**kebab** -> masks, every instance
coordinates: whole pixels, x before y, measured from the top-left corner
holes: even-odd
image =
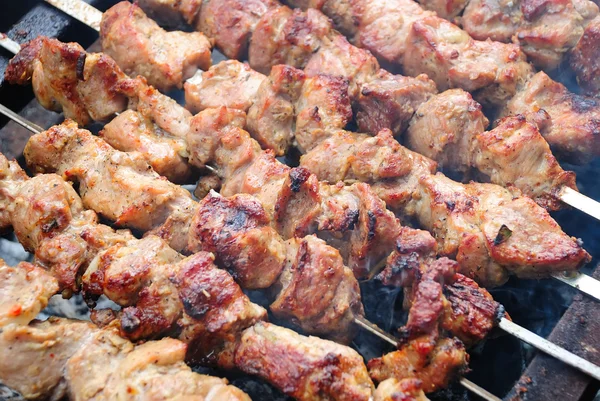
[[[190,176],[190,169],[186,161],[186,154],[184,140],[186,125],[180,122],[186,120],[190,115],[169,99],[154,91],[138,96],[139,100],[129,101],[137,111],[129,110],[108,124],[103,133],[105,139],[114,146],[126,151],[137,150],[144,152],[154,169],[176,182],[182,182]],[[117,39],[124,36],[116,34],[121,25],[127,25],[132,32],[136,32],[144,38],[143,12],[136,6],[123,1],[104,14],[103,27],[105,48],[129,48],[129,42]],[[556,162],[552,162],[553,158],[542,139],[536,134],[537,149],[549,160],[548,169],[556,176],[562,176],[549,186],[534,188],[528,183],[522,181],[521,189],[526,188],[525,194],[532,196],[543,205],[554,210],[560,206],[548,192],[553,193],[566,200],[579,195],[567,189],[574,186],[574,177],[564,174]],[[267,141],[256,132],[260,129],[267,131],[272,127],[253,127],[248,127],[262,145],[276,150],[277,154],[284,154],[291,142],[291,135],[284,135],[276,141]],[[206,107],[208,101],[200,101],[199,97],[216,94],[198,89],[198,84],[188,83],[186,87],[186,97],[191,107],[196,110]],[[238,83],[249,88],[239,106],[245,107],[253,89],[262,81],[258,73],[240,77],[247,80]],[[23,73],[21,63],[32,63],[25,57],[18,58],[12,63],[15,68],[6,74],[10,77],[18,77],[22,83],[27,74]],[[456,96],[444,93],[431,98],[429,103],[441,104]],[[279,88],[280,95],[298,96],[292,92],[300,86],[292,85],[288,93],[283,93],[285,88]],[[365,124],[372,134],[382,126],[380,122],[376,124]],[[418,94],[409,111],[409,117],[422,99]],[[86,57],[83,49],[70,47],[70,52],[80,53],[77,58]],[[501,173],[493,175],[501,180],[496,183],[507,184],[505,175]],[[200,83],[220,78],[220,74],[213,74],[212,77],[202,79]],[[479,116],[466,118],[476,118],[487,125],[487,121],[479,110]],[[59,44],[45,42],[42,47],[57,47],[60,52]],[[41,45],[32,43],[26,47],[35,49]],[[121,71],[115,71],[116,76],[123,77]],[[236,67],[232,67],[230,76],[235,74]],[[51,65],[50,61],[42,62],[43,66]],[[40,54],[38,58],[44,61],[44,54]],[[227,90],[234,90],[234,86],[230,84]],[[582,201],[573,202],[581,205],[587,203]],[[288,102],[282,101],[283,107],[288,106]],[[489,170],[490,166],[483,163],[483,167]],[[386,120],[379,118],[371,118],[375,121]],[[164,130],[172,134],[165,137]],[[273,120],[269,124],[277,124],[277,120]],[[492,166],[492,170],[497,170],[498,166]],[[279,113],[284,113],[288,110],[282,109]],[[443,116],[433,116],[441,120]],[[173,125],[168,121],[178,121]],[[25,55],[34,52],[24,51]],[[164,117],[170,113],[173,117]],[[454,120],[447,124],[455,124]],[[461,93],[463,97],[468,95]]]
[[[44,398],[61,399],[66,396],[72,399],[86,399],[107,400],[119,397],[163,400],[181,397],[193,397],[200,400],[228,400],[250,401],[249,397],[242,391],[228,384],[226,380],[193,372],[184,362],[187,345],[179,340],[169,339],[148,342],[142,345],[135,345],[120,335],[118,330],[112,327],[102,329],[88,322],[59,318],[51,318],[44,322],[36,321],[32,322],[47,304],[49,298],[59,290],[59,283],[51,274],[38,266],[23,262],[15,267],[10,267],[0,260],[1,293],[0,302],[0,380],[6,385],[20,392],[25,399],[37,399]]]
[[[565,187],[576,189],[574,173],[563,170],[553,156],[547,144],[535,126],[529,123],[521,116],[507,118],[492,131],[484,132],[488,122],[479,105],[468,93],[459,89],[454,89],[435,95],[418,107],[405,134],[408,148],[436,161],[441,169],[462,173],[462,177],[471,178],[476,173],[488,178],[492,183],[511,188],[535,200],[541,206],[549,210],[559,210],[562,206],[555,195]],[[347,81],[342,78],[324,77],[307,79],[301,71],[286,70],[280,66],[273,67],[269,78],[253,70],[241,62],[230,60],[219,63],[186,84],[186,95],[189,107],[196,111],[218,106],[237,108],[248,112],[246,127],[263,148],[279,150],[294,140],[297,116],[312,107],[326,108],[321,117],[329,130],[343,129],[352,119],[351,105],[346,95]],[[327,101],[316,106],[306,99],[314,99],[320,96]],[[311,148],[311,144],[299,144],[301,149]],[[294,86],[293,92],[287,89]]]
[[[593,55],[598,46],[598,28],[600,21],[598,14],[598,6],[591,1],[572,1],[560,3],[550,3],[539,8],[527,1],[508,3],[482,0],[445,2],[427,0],[419,2],[425,9],[434,11],[442,18],[459,23],[470,36],[477,40],[492,40],[507,43],[516,41],[534,64],[541,69],[553,70],[566,60],[574,71],[582,88],[594,96],[600,88],[598,84],[599,70],[593,58],[580,56],[584,54]],[[460,14],[460,18],[455,18]]]
[[[80,259],[83,253],[92,262],[71,263],[71,273],[76,268],[83,271],[80,280],[68,280],[73,275],[66,273],[64,252],[59,263],[43,259],[44,255],[57,255],[50,248],[60,243],[60,249],[72,249],[65,239],[88,241],[90,248],[99,245],[103,239],[100,234],[111,232],[110,228],[93,223],[93,213],[85,212],[86,216],[81,216],[81,204],[72,188],[55,175],[41,175],[29,180],[14,162],[8,163],[4,158],[3,209],[9,221],[3,221],[3,225],[11,224],[16,225],[33,211],[38,211],[34,226],[28,226],[35,231],[16,231],[25,246],[32,246],[27,241],[40,240],[35,258],[49,267],[57,283],[53,287],[55,292],[67,283],[81,282],[86,297],[98,295],[99,290],[125,307],[119,319],[121,332],[133,339],[146,338],[163,333],[172,333],[193,346],[194,353],[208,356],[215,345],[230,339],[232,330],[240,331],[264,318],[264,310],[251,304],[229,277],[208,266],[212,260],[208,254],[201,252],[188,258],[179,257],[157,238],[150,236],[141,240],[131,239],[125,244],[114,245],[94,256],[92,250],[77,253]],[[457,340],[454,354],[458,363],[446,367],[447,377],[441,382],[438,370],[434,384],[427,386],[429,392],[448,381],[453,373],[463,368],[466,361],[463,346]],[[292,344],[300,345],[302,337],[290,332],[277,332],[276,326],[252,328],[269,337],[275,335],[290,339]],[[270,363],[281,363],[281,355],[271,362],[261,353],[264,371],[272,375]],[[58,215],[74,217],[70,222],[63,217],[62,226],[48,225],[48,220]],[[228,348],[218,358],[218,366],[230,366]],[[427,330],[426,321],[417,317],[408,326]],[[454,276],[455,262],[441,260],[442,267],[450,264],[450,275]],[[310,339],[309,345],[324,347],[324,340]],[[417,293],[413,299],[422,306],[428,301]],[[260,343],[273,340],[254,334],[252,338]],[[293,303],[290,293],[283,284],[286,303]],[[286,388],[286,384],[277,382],[281,378],[267,377],[281,388]],[[279,337],[274,345],[280,350],[285,342]],[[254,343],[242,352],[252,353],[258,345]],[[181,300],[181,306],[169,295],[178,293]],[[235,349],[236,367],[245,370],[237,360],[239,349]],[[42,187],[57,188],[51,193],[43,192]],[[289,280],[293,273],[288,271],[283,281]],[[301,281],[293,284],[300,293]],[[129,233],[113,233],[112,238],[122,234],[131,237]],[[427,378],[433,372],[425,372],[420,378]],[[183,309],[183,317],[173,317]],[[61,195],[64,199],[62,207],[58,206]],[[355,372],[357,368],[353,362],[349,367]],[[32,205],[28,208],[19,208],[25,203]],[[300,399],[312,399],[293,393]],[[210,200],[210,207],[215,206],[215,200]],[[310,268],[304,255],[305,268]],[[84,225],[78,218],[88,219]],[[332,319],[331,310],[325,317]],[[70,206],[72,213],[64,213]],[[314,350],[308,354],[314,359]],[[257,363],[250,360],[247,366]],[[31,209],[16,213],[20,209]]]
[[[410,0],[404,3],[364,3],[364,14],[357,13],[358,5],[346,7],[342,4],[320,5],[340,31],[387,62],[401,64],[405,73],[414,76],[425,73],[436,83],[439,89],[460,88],[473,93],[481,104],[501,106],[500,115],[523,114],[535,121],[536,113],[543,108],[550,117],[540,129],[545,138],[560,156],[580,164],[599,152],[595,141],[599,109],[596,100],[571,94],[564,86],[553,81],[544,72],[534,73],[517,45],[475,41],[456,26],[426,11]],[[351,93],[364,93],[354,106],[367,108],[364,114],[368,116],[368,103],[380,99],[392,105],[395,93],[400,90],[403,77],[392,75],[382,70],[369,53],[350,45],[345,38],[332,29],[328,20],[317,10],[291,10],[274,1],[241,2],[236,0],[212,0],[199,7],[181,7],[181,3],[150,0],[138,2],[150,15],[167,24],[190,23],[215,41],[215,45],[229,58],[243,59],[247,51],[250,66],[264,73],[277,64],[287,64],[304,69],[309,76],[319,73],[341,74],[351,80]],[[165,7],[171,9],[169,13],[151,11]],[[296,5],[317,5],[296,1]],[[381,32],[386,26],[391,32]]]

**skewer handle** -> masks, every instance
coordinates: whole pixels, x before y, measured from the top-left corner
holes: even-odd
[[[81,0],[44,0],[48,3],[70,16],[87,25],[98,32],[100,31],[100,25],[102,18],[102,12]]]
[[[4,33],[0,33],[0,46],[12,53],[16,55],[20,50],[21,48],[19,44],[11,39],[5,34]]]
[[[595,299],[600,301],[600,281],[599,281],[588,275],[581,273],[575,273],[577,274],[571,277],[563,274],[556,274],[552,275],[553,278],[562,282],[578,290]]]
[[[594,200],[576,191],[569,187],[564,186],[558,193],[558,198],[563,202],[599,220],[600,220],[600,202]]]
[[[550,355],[563,362],[600,381],[600,367],[568,351],[545,339],[503,317],[499,324],[500,328],[510,334],[533,346],[539,350]]]

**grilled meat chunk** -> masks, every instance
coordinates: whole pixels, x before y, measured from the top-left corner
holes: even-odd
[[[29,165],[37,172],[56,172],[65,178],[79,183],[79,189],[85,206],[120,225],[147,231],[154,229],[157,234],[165,239],[175,250],[183,250],[187,245],[187,234],[192,217],[197,205],[186,190],[163,179],[153,171],[140,154],[116,151],[100,138],[95,137],[88,131],[81,129],[72,121],[68,121],[32,137],[28,143],[24,152]]]
[[[214,65],[207,71],[197,74],[184,84],[186,107],[195,113],[208,108],[213,108],[223,106],[242,110],[246,112],[254,102],[254,98],[261,84],[265,79],[264,75],[253,70],[247,64],[234,60],[227,60]]]
[[[490,131],[484,131],[488,121],[482,113],[480,105],[473,100],[469,94],[461,90],[450,90],[438,95],[421,105],[407,132],[407,147],[437,161],[441,169],[447,171],[459,172],[467,179],[474,177],[506,187],[517,195],[523,194],[531,198],[547,210],[558,210],[563,206],[555,195],[560,189],[566,186],[576,189],[575,174],[562,169],[552,154],[548,145],[537,128],[522,116],[509,117],[499,122],[496,128]]]
[[[137,151],[142,153],[145,159],[157,173],[176,183],[184,183],[192,176],[192,170],[187,160],[187,147],[184,139],[172,137],[150,120],[140,113],[133,110],[126,110],[106,125],[99,134],[110,146],[125,152]]]
[[[385,380],[378,385],[374,395],[374,401],[396,401],[400,400],[409,401],[428,401],[428,398],[424,394],[421,388],[423,383],[417,379],[404,379],[398,380],[394,378],[390,378]]]
[[[119,336],[116,329],[100,330],[90,323],[50,317],[48,321],[34,323],[28,326],[7,325],[0,333],[1,354],[0,363],[0,379],[7,385],[17,390],[27,399],[47,397],[58,399],[68,394],[71,399],[110,400],[115,398],[165,400],[182,397],[192,397],[199,400],[228,400],[250,401],[249,397],[240,390],[227,384],[226,380],[195,373],[184,363],[187,345],[173,338],[153,341],[137,346]]]
[[[519,44],[530,60],[537,66],[543,69],[551,70],[558,67],[567,51],[574,47],[583,34],[584,29],[588,22],[598,14],[598,7],[591,1],[585,0],[563,1],[549,0],[538,2],[531,0],[523,0],[511,2],[495,0],[472,0],[467,3],[461,20],[464,28],[474,39],[483,40],[490,39],[496,41],[508,43],[514,41]]]
[[[211,64],[211,45],[208,39],[202,34],[198,32],[165,31],[146,15],[138,5],[123,1],[104,12],[100,28],[100,35],[102,42],[102,48],[105,53],[113,58],[125,73],[136,76],[141,75],[145,77],[151,85],[162,91],[168,91],[175,88],[182,88],[184,81],[194,75],[198,69],[207,70]]]
[[[203,3],[201,12],[195,24],[193,24],[199,30],[219,44],[219,48],[227,58],[234,59],[246,59],[250,38],[260,20],[270,9],[279,6],[276,0],[214,0]]]
[[[25,325],[34,319],[47,305],[49,298],[57,293],[59,288],[57,280],[51,275],[43,269],[35,265],[25,262],[21,262],[15,267],[7,266],[3,260],[0,260],[0,281],[2,284],[2,292],[0,292],[0,327],[4,327],[10,324]]]
[[[116,86],[125,76],[112,59],[101,53],[87,54],[81,46],[75,43],[63,43],[57,40],[41,36],[25,44],[20,52],[11,61],[5,73],[5,78],[8,82],[21,85],[31,80],[36,97],[42,106],[48,109],[63,112],[66,118],[71,118],[84,125],[94,121],[106,120],[127,107],[127,100],[118,90]]]
[[[585,163],[592,157],[600,152],[600,102],[596,99],[573,94],[563,85],[554,81],[544,72],[539,72],[519,90],[515,96],[500,110],[500,117],[518,114],[524,114],[530,122],[537,124],[539,130],[557,155],[561,158],[577,164]]]
[[[57,318],[51,318],[43,322],[36,322],[28,326],[10,325],[3,327],[0,333],[0,378],[4,384],[18,391],[25,399],[40,399],[46,397],[54,399],[60,399],[69,393],[69,384],[64,377],[64,370],[69,359],[81,348],[88,344],[92,336],[97,329],[91,323]]]
[[[571,50],[569,58],[569,64],[571,68],[576,74],[578,82],[587,95],[594,96],[598,96],[600,92],[600,46],[597,45],[600,43],[600,17],[596,17],[588,24],[576,46]]]
[[[303,337],[290,330],[278,327],[268,323],[259,323],[242,333],[241,337],[232,349],[221,357],[247,373],[258,375],[281,389],[287,394],[299,400],[368,400],[372,398],[373,386],[360,355],[350,348],[328,341],[312,337]],[[281,358],[284,354],[288,358]]]
[[[130,397],[138,399],[166,400],[191,398],[206,401],[250,401],[249,397],[236,387],[227,384],[227,380],[200,374],[193,372],[184,362],[188,345],[174,339],[163,339],[159,341],[151,341],[137,346],[118,336],[117,331],[108,329],[96,332],[85,346],[80,348],[67,362],[65,374],[71,394],[92,395],[92,400],[112,400],[122,397]]]
[[[460,184],[449,179],[440,174],[432,175],[436,165],[432,161],[402,147],[392,138],[390,133],[382,132],[375,137],[346,132],[333,135],[302,158],[301,165],[306,167],[320,179],[334,181],[358,179],[371,184],[373,189],[386,203],[389,208],[404,216],[417,219],[422,227],[432,232],[438,241],[438,251],[443,255],[455,257],[460,264],[462,273],[484,285],[500,285],[507,279],[508,271],[522,277],[533,277],[567,269],[576,269],[588,261],[589,256],[574,239],[567,236],[547,213],[530,199],[522,197],[516,198],[506,189],[490,184]],[[374,154],[361,150],[376,146],[377,154],[386,155],[383,159],[387,163],[372,163]],[[326,154],[328,164],[320,162]],[[513,235],[502,236],[498,233],[509,232]]]
[[[463,344],[457,339],[446,338],[436,341],[429,336],[425,335],[410,342],[397,351],[392,352],[381,357],[373,359],[368,362],[369,373],[375,382],[382,382],[388,379],[393,378],[400,380],[408,378],[416,378],[422,382],[422,388],[425,393],[432,392],[447,386],[452,377],[462,374],[466,368],[468,360]]]

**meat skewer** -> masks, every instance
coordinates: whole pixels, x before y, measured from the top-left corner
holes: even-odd
[[[201,253],[181,261],[185,281],[181,277],[181,273],[177,273],[177,267],[165,265],[154,267],[155,260],[160,255],[165,256],[166,251],[158,239],[151,236],[141,240],[129,239],[123,247],[117,248],[116,252],[111,251],[114,246],[110,246],[106,252],[101,251],[95,257],[92,248],[83,254],[92,259],[89,264],[91,272],[87,271],[81,276],[85,295],[93,296],[104,287],[104,293],[119,303],[123,304],[123,298],[132,299],[134,293],[139,291],[140,297],[135,307],[131,306],[124,309],[120,318],[120,326],[123,333],[132,338],[146,337],[152,333],[158,334],[170,325],[158,324],[164,319],[169,318],[168,312],[173,310],[172,306],[167,306],[174,301],[168,299],[155,306],[157,294],[164,292],[159,289],[169,282],[175,284],[183,303],[183,308],[190,317],[178,319],[178,324],[185,324],[179,337],[188,342],[206,337],[201,335],[200,327],[193,327],[199,323],[190,322],[201,318],[192,311],[202,307],[193,302],[201,302],[191,291],[198,291],[203,294],[211,291],[210,297],[206,295],[207,299],[216,299],[217,304],[210,307],[226,307],[229,312],[224,316],[229,316],[222,327],[226,330],[231,326],[234,330],[242,325],[249,325],[262,315],[258,310],[251,317],[247,317],[249,307],[247,299],[241,301],[247,307],[235,306],[239,301],[231,301],[215,295],[213,291],[231,294],[231,290],[213,285],[206,282],[207,278],[192,278],[197,274],[211,274],[204,269],[200,272],[188,270],[191,260],[207,258]],[[62,287],[69,285],[80,280],[65,280],[70,277],[64,266],[69,264],[62,255],[59,266],[47,257],[56,254],[48,248],[62,243],[61,248],[74,248],[63,243],[65,235],[67,239],[72,229],[77,231],[82,230],[85,234],[78,235],[91,244],[100,244],[107,239],[113,241],[121,241],[123,232],[119,238],[119,233],[110,234],[110,228],[95,224],[91,220],[86,228],[76,221],[79,217],[76,210],[82,206],[73,205],[71,214],[74,218],[74,222],[63,221],[60,227],[52,228],[47,228],[43,235],[40,231],[37,236],[26,230],[18,229],[17,234],[27,248],[37,247],[36,255],[39,261],[48,266],[58,277]],[[19,169],[15,163],[6,163],[4,170],[3,193],[7,198],[2,204],[2,209],[9,221],[3,221],[4,225],[9,224],[20,226],[19,222],[25,217],[31,218],[33,214],[30,210],[24,210],[18,209],[22,201],[30,205],[39,205],[46,204],[56,208],[58,203],[55,195],[39,192],[45,187],[63,188],[69,191],[73,191],[64,182],[60,185],[60,179],[53,175],[41,175],[28,180]],[[111,284],[119,282],[118,275],[135,273],[145,275],[144,270],[135,268],[137,265],[150,267],[151,276],[146,279],[134,275],[129,281],[145,283],[149,286],[147,290],[135,291],[128,285],[121,289]],[[54,217],[49,209],[48,213],[44,212],[42,219],[31,219],[42,225],[42,230],[49,225],[45,223]],[[446,382],[443,375],[437,372],[437,379],[431,382],[433,387],[427,387],[430,391]],[[212,335],[217,335],[214,331],[219,320],[214,316],[207,316],[208,322],[208,328],[213,327]],[[204,212],[199,211],[199,215],[214,210],[215,202],[210,199]],[[198,344],[194,342],[194,346],[201,348],[204,356],[206,346],[211,346],[211,342]],[[238,309],[243,309],[235,314],[244,321],[232,321],[231,314]],[[10,204],[5,203],[11,199],[17,200],[16,209],[12,209]],[[202,282],[206,283],[198,288],[194,285],[187,290],[185,285]],[[306,293],[298,288],[303,284],[297,281],[294,285],[299,293]],[[36,238],[41,241],[37,245],[26,242]],[[450,373],[459,367],[445,366]],[[289,291],[285,298],[287,303],[292,302]],[[313,262],[305,262],[303,269],[309,271],[313,269],[305,264]],[[440,260],[441,266],[454,262]],[[457,349],[458,357],[465,352]],[[75,264],[75,269],[81,269],[80,264]],[[463,364],[461,356],[456,363]],[[232,280],[229,279],[227,286],[232,286]],[[81,256],[81,251],[71,256]],[[148,256],[149,249],[155,256]],[[414,303],[420,299],[417,293]],[[14,210],[21,210],[21,213],[14,213]],[[327,313],[327,318],[331,318],[331,313]],[[323,263],[327,259],[323,260],[315,263]],[[162,277],[166,273],[171,277]],[[128,271],[122,271],[126,266]],[[125,291],[119,295],[118,291]],[[107,237],[106,230],[111,238]],[[339,302],[336,308],[340,308]],[[171,289],[169,293],[175,292]]]
[[[595,216],[599,216],[600,214],[596,209],[598,205],[594,201],[585,198],[579,194],[565,186],[562,190],[552,190],[556,193],[563,199],[574,205],[579,206],[589,212],[590,215]],[[121,3],[116,6],[107,13],[107,15],[111,15],[106,19],[109,20],[114,19],[114,15],[118,15],[121,7],[125,13],[127,7],[131,8],[132,7],[138,10],[136,7],[130,6],[125,6],[126,3]],[[444,93],[429,100],[433,101],[437,98],[443,98],[446,102],[448,97],[452,97],[452,95]],[[106,22],[108,28],[106,28],[109,33],[111,32],[111,22]],[[487,121],[481,112],[479,112],[480,117],[485,121],[485,125],[487,125]],[[108,44],[116,42],[105,36]],[[556,202],[552,201],[552,209],[556,208],[557,206]],[[65,11],[77,14],[68,9]],[[422,110],[427,108],[423,105],[421,105]],[[548,206],[550,203],[545,202],[544,206]],[[280,153],[281,149],[274,148]],[[544,142],[541,138],[537,142]],[[549,154],[549,149],[544,152]],[[98,12],[97,17],[101,16]],[[529,193],[525,192],[528,196]],[[113,22],[112,25],[116,25]],[[440,119],[440,116],[436,117]],[[450,126],[453,123],[449,123]],[[551,154],[549,158],[552,158]]]
[[[24,262],[15,267],[9,267],[0,260],[0,275],[3,279],[0,285],[0,381],[18,391],[27,399],[62,399],[66,396],[73,400],[87,399],[102,400],[117,399],[143,399],[164,400],[189,397],[205,401],[227,400],[251,401],[247,394],[228,384],[226,380],[193,372],[184,362],[187,344],[175,339],[164,339],[137,345],[120,336],[118,329],[111,327],[102,329],[88,322],[53,317],[43,322],[37,321],[30,323],[47,304],[50,296],[54,295],[59,286],[57,280],[40,267]]]
[[[237,368],[260,376],[272,382],[283,391],[301,400],[328,399],[367,399],[373,390],[361,359],[354,351],[328,341],[300,336],[288,330],[264,323],[265,311],[250,302],[224,271],[211,267],[212,255],[202,252],[184,259],[166,248],[166,244],[152,235],[139,241],[126,232],[116,232],[94,222],[95,215],[88,211],[81,212],[81,201],[70,186],[55,175],[40,175],[29,180],[15,163],[8,163],[4,158],[3,167],[2,194],[3,227],[7,224],[17,225],[17,234],[27,248],[36,247],[36,259],[48,267],[56,284],[52,291],[71,289],[79,280],[70,279],[73,273],[80,277],[85,296],[92,299],[100,291],[124,306],[118,319],[121,334],[133,339],[147,338],[169,333],[190,344],[189,350],[194,358],[209,357],[214,353],[220,366]],[[280,381],[286,376],[268,370],[265,365],[284,362],[285,349],[280,348],[295,345],[314,349],[306,354],[312,376],[299,378],[301,388]],[[323,384],[316,378],[322,370],[347,368],[337,379],[327,378],[328,389],[320,388]],[[263,351],[252,355],[252,349],[261,341],[276,347],[278,354],[267,355]],[[47,221],[67,212],[61,208],[71,209],[73,220],[52,224]],[[68,255],[52,252],[52,246],[74,250]],[[86,252],[79,252],[73,242],[88,243]],[[17,223],[26,218],[34,225],[26,227]],[[328,355],[335,355],[337,359],[324,364]],[[68,263],[83,257],[87,258],[76,265]],[[327,395],[319,396],[311,391],[324,391]],[[24,203],[32,206],[24,210],[19,206]],[[10,201],[13,197],[17,204],[14,210]],[[301,363],[297,355],[292,364]],[[80,219],[87,219],[87,224],[82,225]],[[339,394],[330,394],[335,389]]]
[[[339,29],[344,30],[343,24],[360,45],[369,45],[371,51],[392,63],[401,63],[409,75],[426,74],[435,81],[440,89],[461,88],[474,93],[478,102],[502,106],[501,115],[523,114],[537,123],[536,114],[543,107],[549,118],[539,128],[546,139],[560,155],[574,162],[582,163],[597,154],[599,147],[594,142],[600,108],[595,100],[574,95],[563,86],[553,81],[544,72],[534,73],[517,46],[506,44],[474,41],[456,26],[423,10],[415,2],[407,1],[400,4],[365,2],[365,14],[349,16],[346,11],[323,9],[329,13]],[[406,77],[395,76],[383,71],[368,53],[351,45],[335,31],[321,13],[313,9],[306,12],[292,11],[274,1],[240,2],[236,0],[212,0],[203,4],[202,8],[183,8],[176,2],[145,0],[139,5],[150,14],[154,7],[169,8],[169,13],[157,12],[151,15],[164,22],[189,23],[214,39],[216,44],[228,57],[242,59],[248,51],[251,66],[264,73],[274,65],[286,63],[299,68],[304,68],[308,75],[319,73],[342,74],[351,80],[352,91],[364,85],[369,88],[363,103],[357,102],[357,108],[379,96],[388,96],[385,102],[392,103],[398,82]],[[379,31],[385,26],[390,27],[391,32],[384,34]],[[361,34],[362,42],[355,36]]]
[[[172,128],[167,121],[156,120],[152,112],[148,112],[149,108],[165,107],[181,114],[180,121],[192,116],[165,97],[149,93],[139,97],[137,108],[142,112],[129,110],[106,126],[102,133],[111,144],[123,150],[139,150],[145,153],[152,166],[161,174],[167,174],[170,179],[177,182],[189,176],[190,170],[186,160],[185,142],[183,137],[186,128]],[[559,190],[559,188],[551,190],[569,203],[588,211],[592,215],[598,215],[594,202],[566,188]],[[163,129],[170,129],[174,134],[172,140],[159,133],[153,135],[152,130],[159,131]],[[445,93],[428,100],[433,103],[438,99],[447,100],[449,93]],[[122,109],[124,103],[123,96],[118,96],[116,101],[119,105],[118,110]],[[480,120],[487,121],[480,112],[476,112]],[[107,114],[95,111],[90,114]],[[158,128],[151,129],[151,126],[158,124]],[[128,136],[124,137],[122,132],[128,132]],[[120,70],[116,76],[123,76]],[[85,110],[81,110],[81,113],[88,114]],[[549,205],[548,201],[544,201],[544,205]],[[426,118],[421,121],[427,121],[431,118]],[[87,105],[83,105],[84,109],[88,109]],[[557,204],[553,201],[554,209]],[[421,109],[428,109],[422,105]],[[125,142],[124,138],[131,138]],[[34,44],[28,47],[36,47]],[[546,148],[546,152],[552,157]],[[79,50],[83,54],[83,49]]]

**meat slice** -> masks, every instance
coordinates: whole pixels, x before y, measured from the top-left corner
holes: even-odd
[[[244,332],[232,352],[230,357],[238,368],[247,373],[258,375],[281,389],[288,395],[300,400],[327,400],[354,401],[371,399],[373,389],[373,385],[367,373],[361,356],[350,348],[328,341],[312,337],[304,337],[292,331],[266,323],[259,323]],[[280,357],[286,354],[286,358]]]
[[[385,380],[378,385],[374,395],[374,401],[394,401],[398,400],[413,401],[427,401],[429,400],[424,394],[421,388],[423,383],[417,379],[404,379],[398,380],[394,378],[390,378]]]
[[[569,64],[575,73],[579,84],[586,93],[591,96],[597,96],[600,92],[600,46],[597,45],[600,43],[600,17],[595,17],[586,27],[580,39],[570,53]]]
[[[530,122],[537,124],[538,128],[557,156],[572,163],[581,164],[586,162],[596,155],[600,154],[600,102],[596,99],[573,94],[563,85],[554,81],[544,72],[539,72],[521,88],[511,100],[499,111],[502,117],[510,115],[521,114],[525,115]]]
[[[193,25],[198,19],[202,4],[202,0],[140,0],[138,4],[153,20],[158,21],[161,25],[165,25],[172,28],[181,28],[187,25]]]
[[[247,64],[234,60],[226,60],[213,66],[207,71],[197,74],[184,84],[186,107],[193,112],[199,112],[207,108],[214,108],[223,106],[242,110],[246,112],[254,102],[254,98],[261,84],[266,77],[250,68]]]
[[[138,5],[123,1],[104,12],[100,28],[100,33],[103,51],[114,59],[124,72],[129,75],[143,75],[151,85],[162,91],[168,91],[175,88],[182,88],[184,81],[194,75],[198,69],[207,70],[211,64],[211,45],[208,39],[202,34],[198,32],[165,31],[146,15]]]
[[[75,43],[65,43],[45,37],[39,37],[24,45],[18,55],[12,59],[5,73],[5,77],[9,83],[23,84],[31,80],[36,97],[43,107],[64,113],[66,118],[71,118],[84,125],[94,121],[102,121],[125,109],[127,102],[125,97],[118,90],[116,86],[125,76],[112,59],[101,53],[87,54],[81,46]]]

